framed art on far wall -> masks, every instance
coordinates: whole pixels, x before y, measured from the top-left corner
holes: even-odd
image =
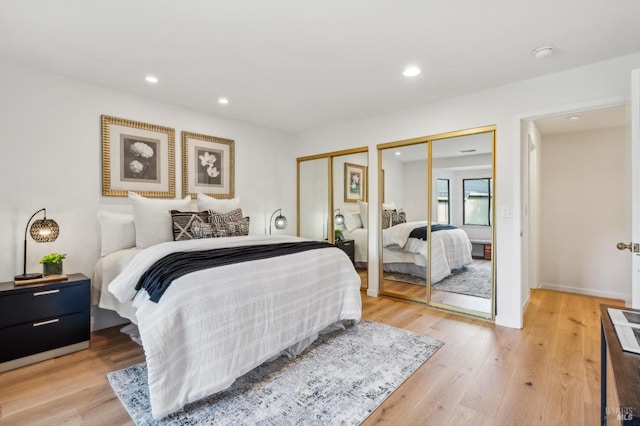
[[[348,163],[344,163],[344,202],[348,202],[367,201],[366,196],[366,166]]]
[[[146,197],[175,198],[175,130],[167,127],[104,115],[101,115],[102,131],[102,192],[104,196],[121,196],[126,197],[129,191],[134,191]]]
[[[235,192],[235,141],[191,132],[182,131],[182,190],[183,196],[191,195],[195,199],[198,192],[217,198],[226,199],[234,198]]]

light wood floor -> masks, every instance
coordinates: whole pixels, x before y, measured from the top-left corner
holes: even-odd
[[[363,317],[441,339],[445,344],[376,410],[363,424],[417,425],[597,425],[599,413],[599,303],[622,304],[612,300],[537,289],[532,294],[522,330],[509,329],[481,321],[432,310],[416,304],[363,295]],[[133,423],[106,381],[105,373],[144,361],[142,349],[115,328],[93,333],[90,349],[0,374],[0,425],[68,424],[73,425],[128,425]]]

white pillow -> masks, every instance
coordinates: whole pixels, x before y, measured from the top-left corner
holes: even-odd
[[[171,210],[190,211],[191,197],[189,196],[181,200],[153,199],[143,197],[133,192],[129,192],[128,196],[132,203],[135,228],[135,234],[136,246],[140,248],[145,248],[152,245],[173,240]]]
[[[394,202],[390,202],[392,203],[383,203],[382,205],[382,209],[385,210],[396,210],[396,206],[395,206]]]
[[[363,228],[368,228],[368,204],[369,203],[358,200],[357,202],[360,209],[360,215]]]
[[[113,213],[106,211],[99,211],[98,215],[101,231],[101,256],[105,256],[113,252],[124,249],[135,247],[136,243],[136,236],[134,222],[134,216],[131,214],[123,214]]]
[[[345,221],[344,219],[344,224],[347,230],[350,232],[358,228],[362,228],[363,224],[359,213],[348,213],[344,215]]]
[[[197,201],[198,211],[208,210],[212,210],[218,213],[227,213],[233,210],[240,208],[240,201],[239,197],[234,198],[230,199],[217,199],[206,195],[202,193],[197,193]]]

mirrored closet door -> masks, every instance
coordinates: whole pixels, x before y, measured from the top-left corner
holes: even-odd
[[[428,207],[427,196],[428,146],[426,141],[415,140],[388,145],[379,150],[379,182],[381,206],[380,210],[381,258],[379,277],[381,277],[380,288],[382,294],[420,302],[426,302],[428,247],[425,239],[414,238],[411,234],[417,229],[424,228],[427,223]]]
[[[431,305],[491,319],[494,311],[494,213],[494,163],[493,159],[495,132],[493,127],[484,128],[441,135],[432,139],[430,153],[431,210],[430,245],[430,264],[432,269],[429,299]]]
[[[298,158],[298,235],[315,240],[324,240],[334,244],[345,252],[352,260],[361,280],[361,289],[366,291],[368,284],[368,228],[367,224],[368,204],[368,147],[321,154],[313,156]]]
[[[380,284],[381,294],[424,303],[436,307],[493,320],[495,310],[494,275],[495,252],[494,239],[494,153],[495,137],[495,126],[479,128],[379,145],[380,215]]]

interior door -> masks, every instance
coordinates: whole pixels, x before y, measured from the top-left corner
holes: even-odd
[[[640,243],[640,69],[636,69],[632,71],[632,89],[631,112],[631,173],[632,177],[631,190],[632,212],[632,243]],[[632,308],[640,309],[640,253],[633,254],[632,269]]]

